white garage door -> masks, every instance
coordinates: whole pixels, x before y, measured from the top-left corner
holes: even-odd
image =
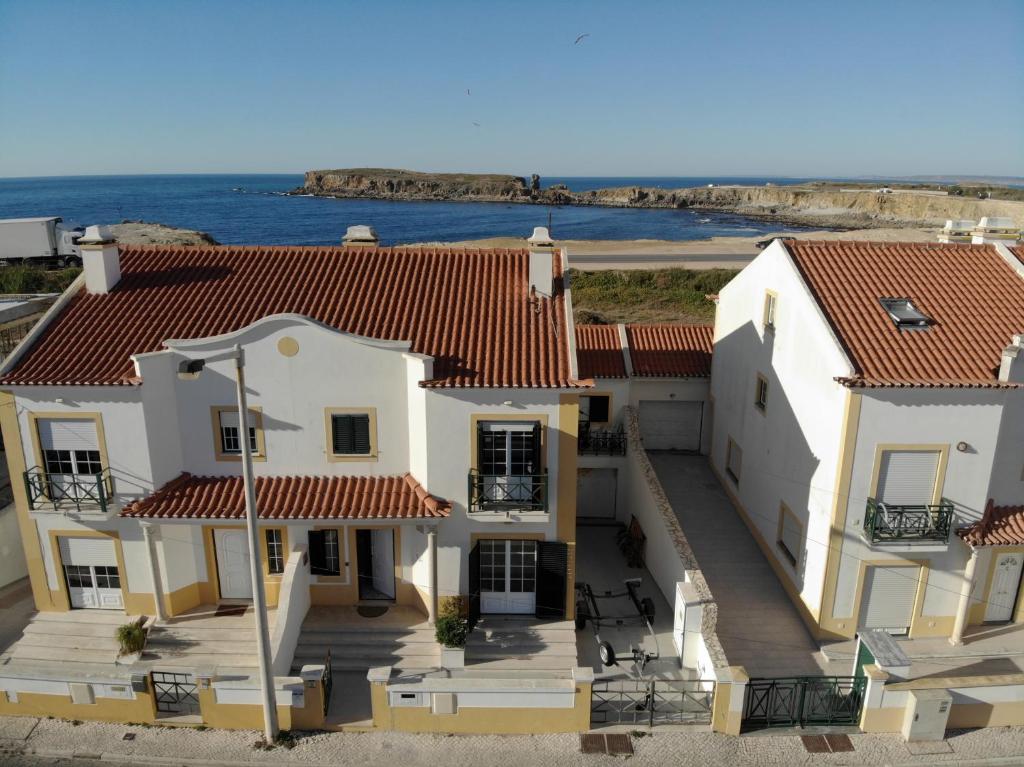
[[[907,634],[911,625],[921,568],[911,567],[868,567],[866,571],[862,600],[860,628],[869,629],[874,628],[883,629],[893,634]]]
[[[116,555],[113,541],[108,538],[84,538],[62,537],[60,541],[61,562],[72,608],[109,609],[123,609],[123,601]]]
[[[580,468],[578,472],[577,517],[614,519],[616,514],[617,470],[608,468]]]
[[[682,450],[699,452],[701,439],[702,401],[639,401],[639,418],[641,434],[645,448],[649,450]]]

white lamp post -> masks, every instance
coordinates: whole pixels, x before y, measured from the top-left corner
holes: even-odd
[[[248,422],[248,413],[244,369],[245,360],[243,351],[239,344],[232,351],[204,358],[183,361],[179,367],[178,377],[187,380],[195,380],[209,362],[231,359],[235,361],[237,398],[240,428],[240,440],[246,512],[246,523],[248,535],[254,612],[256,622],[261,692],[263,700],[265,738],[268,744],[274,742],[279,730],[274,691],[274,680],[271,665],[269,631],[267,623],[265,590],[262,569],[261,551],[258,536],[258,518]]]

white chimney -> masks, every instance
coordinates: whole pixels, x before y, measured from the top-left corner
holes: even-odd
[[[987,217],[982,217],[972,232],[971,243],[976,244],[990,244],[998,242],[1013,244],[1019,239],[1021,233],[1019,227],[1015,226],[1013,220],[1008,217]]]
[[[379,239],[375,229],[366,225],[355,225],[348,227],[345,235],[342,240],[342,244],[346,246],[369,246],[373,247],[379,245]]]
[[[535,227],[532,235],[527,241],[530,247],[529,252],[529,279],[531,290],[535,290],[538,295],[550,298],[553,292],[553,266],[554,244],[547,228],[543,227]]]
[[[1001,361],[998,378],[1001,382],[1016,383],[1024,383],[1024,335],[1019,334],[1012,337],[1011,344],[1002,351]]]
[[[79,241],[83,260],[87,292],[94,294],[107,294],[119,282],[121,275],[118,244],[108,227],[92,225],[88,227]]]

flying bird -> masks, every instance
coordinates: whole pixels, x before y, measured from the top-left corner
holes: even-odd
[[[467,88],[466,91],[466,95],[469,96],[471,95],[470,91],[471,90]]]
[[[481,127],[481,125],[479,122],[475,122],[474,120],[473,125],[477,127]]]
[[[590,33],[583,33],[578,36],[574,41],[574,45],[578,45],[581,41],[590,36]]]

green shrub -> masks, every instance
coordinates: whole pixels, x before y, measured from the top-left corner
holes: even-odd
[[[435,636],[437,641],[444,646],[450,648],[460,648],[465,646],[470,631],[468,622],[461,617],[450,615],[446,615],[438,617],[435,628]]]
[[[141,621],[136,621],[118,627],[115,634],[120,646],[120,651],[122,655],[130,655],[136,653],[141,653],[145,645],[146,633]]]
[[[0,293],[7,294],[19,294],[63,292],[81,272],[81,268],[69,268],[57,271],[47,271],[37,266],[19,265],[13,265],[0,268]]]
[[[439,599],[438,613],[439,617],[447,617],[462,618],[466,612],[463,597],[459,595],[453,596],[446,596]]]

